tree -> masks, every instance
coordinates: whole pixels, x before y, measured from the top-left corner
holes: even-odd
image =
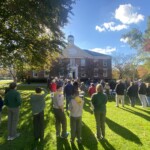
[[[72,6],[75,2],[75,0],[17,0],[6,0],[4,1],[0,1],[0,64],[4,66],[8,66],[10,67],[13,63],[13,66],[17,66],[18,62],[22,62],[22,60],[30,66],[42,66],[46,63],[48,58],[51,58],[52,53],[56,52],[60,53],[65,46],[64,35],[61,29],[68,23],[68,18],[69,14],[72,14],[71,9],[72,11]]]
[[[126,55],[117,53],[115,53],[112,58],[113,62],[113,71],[115,74],[116,77],[118,75],[115,73],[118,73],[119,79],[125,78],[129,77],[133,79],[136,77],[137,77],[137,67],[140,62],[140,58],[139,60],[137,55],[136,57],[135,54],[131,55],[130,53],[130,55]]]
[[[137,54],[140,59],[142,63],[142,68],[143,66],[145,70],[146,69],[149,73],[150,71],[150,67],[149,69],[150,61],[150,17],[148,17],[147,28],[143,34],[140,30],[136,29],[133,29],[129,32],[123,35],[123,39],[124,38],[128,39],[128,44],[129,44],[131,48],[133,48],[137,50]]]

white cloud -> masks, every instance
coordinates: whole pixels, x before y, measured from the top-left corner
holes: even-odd
[[[94,48],[90,50],[92,51],[105,54],[110,54],[115,51],[116,51],[116,48],[114,47],[115,48],[108,46],[105,48]]]
[[[130,4],[126,4],[124,5],[120,5],[119,8],[118,7],[115,11],[115,19],[119,20],[120,21],[124,24],[131,24],[135,23],[133,24],[139,23],[139,22],[144,20],[144,16],[141,14],[139,14],[137,13],[135,8]]]
[[[115,25],[115,23],[113,22],[106,22],[108,23],[104,23],[104,24],[100,26],[96,26],[96,30],[98,30],[100,32],[107,31],[105,30],[110,31],[119,31],[125,29],[129,28],[128,27],[128,26],[123,24]]]
[[[121,38],[120,41],[124,43],[126,43],[130,40],[129,39],[128,37],[124,38]]]
[[[100,32],[106,31],[105,30],[105,28],[98,26],[96,26],[95,29],[99,31]]]

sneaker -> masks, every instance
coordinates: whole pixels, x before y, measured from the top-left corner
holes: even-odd
[[[61,135],[61,138],[67,138],[69,134],[67,131],[64,135]]]
[[[10,138],[11,141],[15,139],[20,136],[20,133],[17,133],[16,135]]]
[[[8,136],[7,140],[10,141],[11,140],[11,136]]]

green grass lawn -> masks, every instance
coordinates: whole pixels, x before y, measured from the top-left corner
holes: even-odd
[[[70,144],[70,135],[67,140],[61,139],[56,138],[55,133],[55,120],[52,112],[51,105],[50,95],[47,95],[46,99],[45,118],[45,135],[43,143],[38,143],[38,150],[72,150],[70,149],[78,150],[76,149],[85,150],[148,150],[150,145],[150,108],[143,109],[139,104],[134,108],[130,107],[127,99],[126,104],[123,109],[120,104],[120,108],[115,107],[115,102],[113,98],[112,102],[108,101],[107,106],[106,132],[106,140],[102,141],[97,141],[95,137],[96,132],[94,115],[91,112],[90,105],[90,101],[89,97],[85,97],[85,102],[82,121],[83,121],[82,130],[82,134],[83,140],[82,145],[77,145],[76,141],[74,146]],[[21,136],[13,141],[7,141],[7,110],[5,106],[2,113],[2,124],[0,128],[0,150],[33,150],[33,132],[32,117],[31,108],[29,102],[29,97],[32,92],[34,92],[34,87],[30,86],[19,86],[18,89],[21,94],[23,101],[21,108],[20,115],[20,119],[18,129],[21,134]],[[68,131],[70,131],[70,125],[69,127],[70,121],[67,115],[68,127]]]

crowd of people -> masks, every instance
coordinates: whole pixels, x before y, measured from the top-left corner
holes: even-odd
[[[84,97],[86,93],[90,96],[91,102],[91,107],[95,116],[96,126],[97,133],[96,134],[98,140],[105,139],[105,129],[106,107],[106,102],[110,99],[112,95],[115,95],[116,107],[119,107],[120,101],[123,108],[125,105],[125,95],[129,96],[131,107],[134,107],[139,97],[142,107],[150,106],[150,83],[145,83],[141,80],[126,83],[126,82],[122,80],[106,82],[103,80],[95,83],[91,81],[88,84],[84,82],[79,82],[76,80],[68,80],[70,79],[64,80],[56,78],[48,82],[48,86],[49,92],[45,89],[38,87],[35,89],[35,93],[32,93],[30,97],[30,103],[33,116],[33,121],[34,133],[35,142],[43,141],[44,135],[44,120],[45,96],[50,92],[52,103],[53,111],[55,119],[56,137],[67,138],[69,134],[67,131],[67,122],[66,115],[65,111],[70,113],[71,142],[73,143],[76,137],[78,143],[82,143],[82,137],[81,133],[82,125],[82,115],[83,107],[85,102]],[[17,132],[17,125],[19,120],[19,116],[20,106],[22,102],[20,94],[16,89],[17,85],[15,82],[9,84],[9,89],[5,91],[4,102],[0,96],[0,125],[1,123],[1,114],[3,105],[6,105],[8,110],[8,136],[7,140],[10,141],[20,136],[20,133]],[[64,108],[64,100],[66,100],[65,104]]]

